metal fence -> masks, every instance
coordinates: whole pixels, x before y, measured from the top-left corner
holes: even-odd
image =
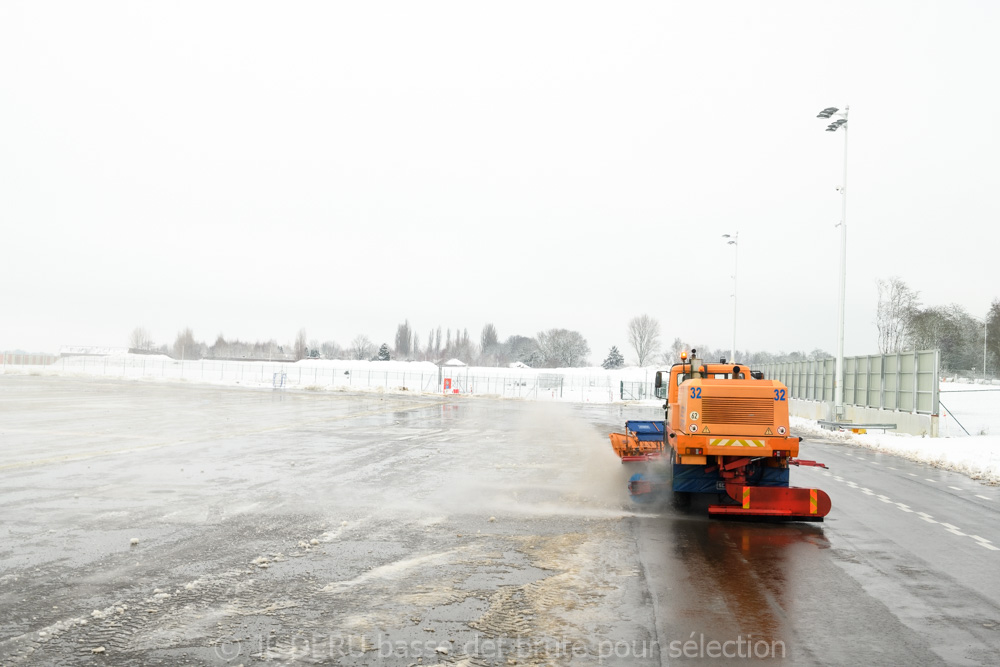
[[[129,378],[160,378],[261,387],[347,390],[352,389],[470,394],[511,398],[592,402],[608,402],[653,399],[654,393],[649,370],[635,369],[592,374],[572,371],[470,367],[438,368],[419,363],[410,370],[397,367],[380,368],[377,363],[338,368],[336,364],[311,365],[299,363],[207,360],[183,361],[138,355],[50,357],[5,354],[2,371],[109,376]],[[844,404],[938,415],[939,354],[936,350],[845,358]],[[766,378],[777,379],[789,387],[791,398],[830,402],[834,400],[835,359],[754,365],[753,370],[763,370]]]
[[[619,395],[622,401],[635,400],[645,400],[655,398],[655,387],[653,383],[641,382],[632,382],[620,381]]]
[[[573,371],[470,367],[434,367],[428,364],[418,364],[410,369],[404,365],[381,366],[377,362],[340,366],[334,362],[326,364],[216,360],[183,361],[138,355],[106,356],[71,356],[47,360],[49,365],[37,365],[37,359],[13,358],[8,354],[3,371],[37,374],[100,376],[134,379],[158,379],[281,389],[290,388],[312,390],[410,391],[424,393],[467,394],[507,398],[608,403],[622,400],[621,387],[623,379],[644,378],[650,373],[643,369],[590,374]],[[650,388],[634,391],[635,396],[625,395],[624,401],[651,396],[652,382],[635,382]]]
[[[939,414],[939,353],[937,349],[880,355],[844,357],[844,404],[924,414]],[[835,359],[777,363],[754,366],[765,372],[765,377],[778,380],[787,385],[792,398],[820,401],[834,401]]]

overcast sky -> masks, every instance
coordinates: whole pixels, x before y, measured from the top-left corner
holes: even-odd
[[[358,332],[391,345],[397,324],[407,318],[424,342],[431,327],[467,328],[476,341],[483,323],[494,322],[502,338],[558,327],[582,332],[598,364],[613,343],[625,350],[627,320],[645,312],[660,320],[664,336],[727,349],[732,335],[733,250],[720,235],[739,231],[738,348],[836,352],[838,229],[844,138],[814,116],[822,107],[850,105],[846,354],[875,353],[876,279],[899,275],[930,305],[958,303],[980,318],[1000,292],[995,268],[998,251],[1000,4],[993,2],[379,2],[263,3],[7,2],[0,9],[0,348],[57,351],[60,345],[123,345],[139,324],[168,345],[185,325],[210,344],[216,336],[291,341],[301,326],[311,339],[347,344]]]

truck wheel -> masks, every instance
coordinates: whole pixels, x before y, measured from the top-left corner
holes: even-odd
[[[689,507],[691,502],[691,492],[682,492],[674,491],[673,494],[672,503],[675,508],[682,509]]]

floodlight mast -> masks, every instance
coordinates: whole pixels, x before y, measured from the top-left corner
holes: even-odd
[[[737,231],[734,235],[724,234],[721,237],[730,239],[726,244],[733,245],[735,253],[734,258],[734,270],[733,279],[734,283],[733,292],[733,329],[730,359],[731,363],[736,361],[736,342],[737,320],[737,299],[738,277],[738,238],[739,232]]]
[[[841,233],[841,245],[839,275],[838,341],[838,346],[834,381],[835,393],[835,412],[838,419],[843,418],[844,414],[843,395],[843,362],[846,280],[846,263],[847,229],[846,220],[847,198],[848,131],[848,118],[849,106],[845,106],[842,112],[837,107],[828,107],[819,112],[816,118],[829,119],[835,115],[840,117],[828,125],[826,131],[835,132],[843,127],[844,140],[843,179],[839,189],[842,199],[842,215],[840,223]]]

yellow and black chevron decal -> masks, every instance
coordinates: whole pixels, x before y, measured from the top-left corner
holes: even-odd
[[[765,447],[766,445],[765,441],[752,439],[728,439],[714,438],[709,441],[709,446],[718,447],[730,446],[733,447]]]

